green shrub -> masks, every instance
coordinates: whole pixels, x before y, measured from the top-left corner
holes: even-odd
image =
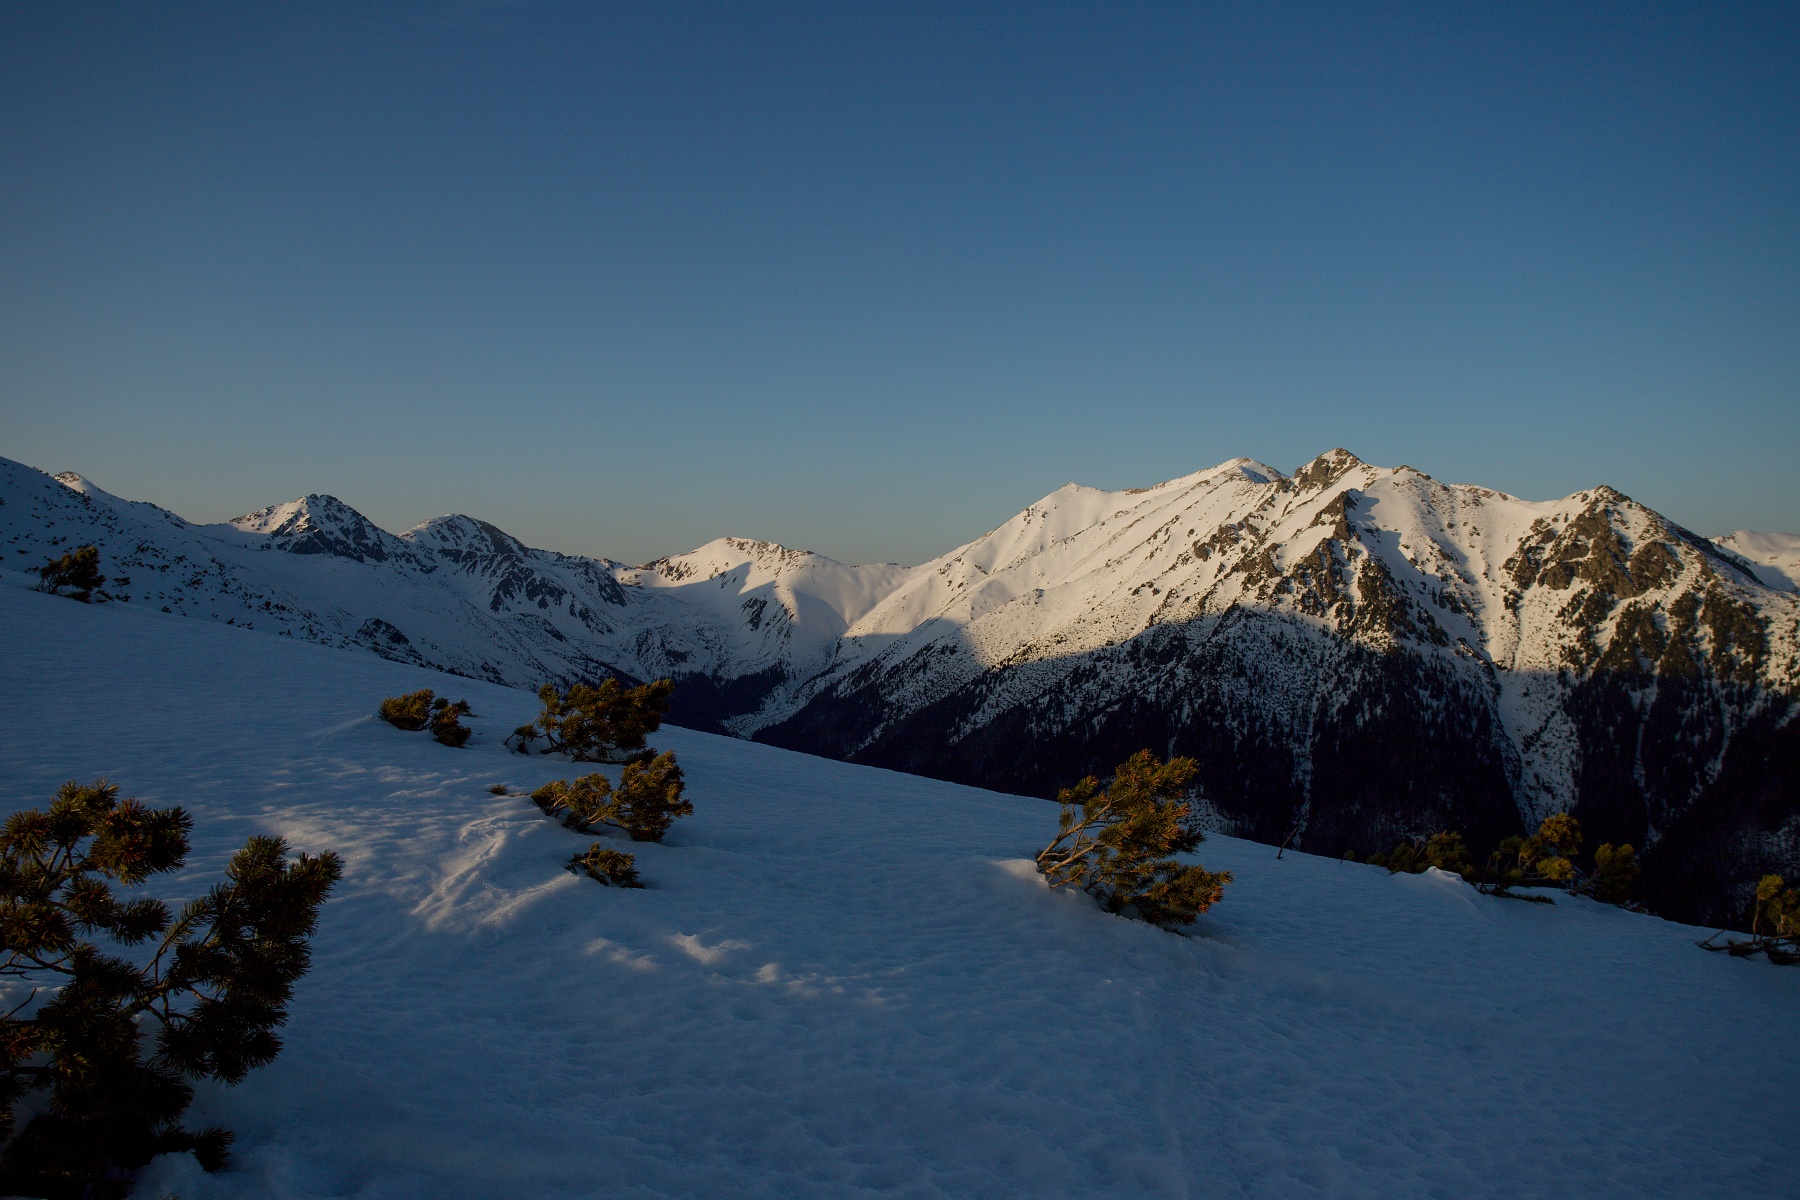
[[[99,552],[95,545],[84,545],[38,568],[40,580],[36,590],[59,595],[64,588],[73,589],[73,598],[89,603],[93,592],[106,582],[106,577],[98,572]]]
[[[1723,931],[1697,944],[1703,949],[1726,952],[1743,958],[1763,952],[1771,963],[1779,965],[1800,965],[1800,891],[1787,887],[1782,875],[1769,874],[1762,877],[1754,889],[1754,902],[1751,919],[1752,935],[1749,939],[1727,938],[1722,944],[1717,941]]]
[[[608,821],[612,803],[612,784],[603,774],[597,772],[571,781],[557,780],[548,782],[531,792],[531,799],[548,815],[559,819],[572,828],[587,830]]]
[[[640,880],[634,865],[634,855],[606,848],[597,841],[583,853],[573,856],[566,866],[568,870],[586,875],[604,885],[626,888],[641,888],[645,886]]]
[[[660,842],[676,818],[693,814],[692,804],[683,798],[684,779],[673,752],[626,764],[617,790],[600,772],[580,777],[570,782],[557,779],[533,791],[532,799],[547,815],[557,817],[572,828],[587,830],[606,824],[625,831],[632,840]]]
[[[1520,853],[1520,863],[1538,877],[1556,884],[1566,885],[1574,881],[1577,874],[1574,861],[1580,850],[1582,835],[1579,823],[1567,813],[1557,813],[1545,819],[1536,834],[1525,840]]]
[[[454,748],[464,747],[473,732],[459,721],[462,716],[471,714],[471,707],[465,699],[452,703],[440,698],[433,703],[430,726],[433,738],[441,744]]]
[[[378,709],[379,717],[403,730],[417,731],[429,728],[435,740],[454,749],[464,746],[473,732],[461,724],[460,717],[473,714],[467,699],[454,702],[435,696],[433,691],[428,688],[411,693],[384,699]]]
[[[1403,843],[1397,845],[1392,852],[1385,856],[1384,865],[1391,874],[1403,873],[1416,874],[1423,872],[1429,864],[1422,849],[1414,843]]]
[[[135,1169],[156,1154],[191,1149],[209,1171],[223,1165],[232,1135],[222,1129],[186,1130],[180,1124],[193,1095],[188,1079],[212,1078],[232,1083],[275,1058],[282,1044],[273,1031],[284,1021],[293,986],[311,965],[308,944],[319,908],[343,869],[335,854],[288,859],[280,838],[253,836],[228,864],[225,881],[175,914],[161,901],[115,894],[184,865],[192,821],[180,808],[150,809],[101,780],[91,785],[65,784],[48,809],[17,812],[0,829],[0,978],[54,995],[27,1016],[28,1002],[0,1019],[0,1136],[12,1134],[15,1107],[29,1092],[49,1092],[40,1110],[0,1153],[0,1191],[48,1195],[123,1196],[117,1172]],[[96,935],[120,946],[150,946],[131,958],[105,952]]]
[[[1146,749],[1122,763],[1105,789],[1092,775],[1058,794],[1061,809],[1058,836],[1036,858],[1037,867],[1052,887],[1077,886],[1095,896],[1110,913],[1131,911],[1146,920],[1165,927],[1189,924],[1220,898],[1232,875],[1182,863],[1170,855],[1191,852],[1205,839],[1183,797],[1197,768],[1192,759],[1176,758],[1165,764]]]
[[[694,806],[683,797],[684,781],[682,772],[672,752],[665,752],[652,759],[628,763],[623,770],[620,784],[614,796],[608,820],[625,830],[632,840],[660,842],[676,818],[692,814]]]
[[[1461,834],[1453,831],[1444,831],[1434,835],[1426,843],[1402,842],[1389,854],[1371,854],[1366,862],[1387,868],[1390,873],[1420,874],[1432,867],[1469,879],[1473,877],[1475,868]]]
[[[378,709],[379,717],[402,730],[413,731],[423,730],[430,721],[434,697],[432,689],[427,688],[418,691],[384,699]]]
[[[1481,876],[1483,886],[1497,894],[1504,894],[1515,886],[1568,887],[1576,883],[1579,874],[1573,862],[1583,840],[1579,823],[1566,813],[1557,813],[1545,819],[1531,837],[1512,836],[1504,839],[1488,859]]]
[[[1613,845],[1605,842],[1595,850],[1595,867],[1585,884],[1585,890],[1596,899],[1606,903],[1621,905],[1628,901],[1632,887],[1641,870],[1636,861],[1636,850],[1631,844]]]
[[[674,684],[667,679],[627,689],[613,678],[595,687],[577,683],[562,693],[548,683],[537,693],[545,708],[533,723],[517,728],[507,741],[525,753],[540,736],[546,742],[543,753],[564,752],[576,761],[623,762],[645,752],[646,737],[660,728]]]
[[[1752,920],[1752,935],[1792,939],[1800,939],[1800,891],[1786,886],[1784,878],[1777,874],[1768,874],[1761,878],[1755,890],[1755,903]]]
[[[1426,846],[1426,857],[1428,865],[1470,881],[1476,873],[1476,868],[1461,834],[1453,831],[1443,831],[1433,836]]]
[[[1510,888],[1523,882],[1525,876],[1519,865],[1525,841],[1523,837],[1515,835],[1504,838],[1488,857],[1482,873],[1482,886],[1496,894],[1506,894]]]

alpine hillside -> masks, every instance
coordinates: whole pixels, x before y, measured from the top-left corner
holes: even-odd
[[[1646,899],[1661,912],[1720,921],[1742,908],[1744,886],[1765,871],[1800,872],[1800,598],[1794,591],[1796,537],[1742,532],[1708,541],[1605,486],[1546,503],[1367,463],[1336,449],[1290,475],[1244,458],[1146,489],[1060,488],[982,538],[919,567],[853,566],[763,542],[730,538],[640,567],[532,549],[484,521],[452,515],[393,536],[331,496],[310,496],[214,526],[193,525],[153,505],[119,500],[80,478],[0,463],[0,545],[15,572],[82,543],[100,545],[111,597],[516,686],[610,676],[677,679],[675,721],[805,751],[983,786],[1045,795],[1144,746],[1200,760],[1199,797],[1217,830],[1330,855],[1371,851],[1448,827],[1488,844],[1556,810],[1574,811],[1594,841],[1630,841],[1644,850]]]

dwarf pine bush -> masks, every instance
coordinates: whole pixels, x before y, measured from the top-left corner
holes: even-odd
[[[48,809],[17,812],[0,827],[0,977],[31,992],[0,1023],[0,1192],[53,1196],[123,1196],[122,1175],[160,1153],[191,1150],[208,1171],[224,1165],[232,1134],[222,1129],[186,1130],[181,1123],[193,1095],[189,1079],[213,1078],[232,1084],[276,1057],[282,1045],[274,1031],[284,1020],[294,984],[310,967],[308,941],[324,899],[342,873],[337,855],[289,857],[281,838],[255,836],[229,861],[225,881],[175,914],[158,899],[117,894],[184,865],[193,821],[181,808],[151,809],[101,782],[63,785]],[[14,1133],[15,1109],[25,1096],[46,1093],[25,1129]],[[140,950],[128,956],[107,950],[98,939]]]
[[[1474,876],[1475,868],[1462,835],[1453,831],[1444,831],[1434,835],[1425,843],[1401,842],[1388,854],[1372,854],[1367,861],[1371,864],[1386,867],[1390,873],[1420,874],[1433,867],[1469,880]]]
[[[1800,891],[1786,886],[1784,878],[1777,874],[1769,874],[1762,877],[1755,890],[1752,923],[1752,935],[1795,940],[1800,940]]]
[[[1767,874],[1760,879],[1754,889],[1751,919],[1751,937],[1747,939],[1728,938],[1724,943],[1717,943],[1718,933],[1698,944],[1705,950],[1730,952],[1733,956],[1746,957],[1762,952],[1771,963],[1779,965],[1800,965],[1800,890],[1788,887],[1783,877],[1777,874]]]
[[[660,842],[676,818],[693,814],[692,804],[684,798],[684,778],[672,752],[665,752],[651,759],[631,762],[625,766],[616,790],[605,776],[597,772],[571,781],[555,780],[533,791],[532,800],[547,814],[560,819],[572,828],[587,830],[606,824],[624,831],[632,840]]]
[[[1453,831],[1442,831],[1431,838],[1427,844],[1426,853],[1427,865],[1461,877],[1467,880],[1474,877],[1476,868],[1461,833]]]
[[[597,688],[578,683],[561,692],[548,683],[538,691],[544,710],[532,723],[519,727],[507,740],[524,754],[539,737],[546,742],[543,753],[564,752],[577,761],[621,763],[644,752],[647,736],[658,729],[667,710],[674,683],[666,679],[632,688],[624,688],[616,679],[605,680]]]
[[[1574,861],[1580,850],[1582,834],[1578,821],[1567,813],[1557,813],[1545,819],[1536,834],[1524,841],[1518,859],[1540,878],[1561,884],[1571,883],[1577,875]]]
[[[1594,870],[1584,883],[1584,888],[1595,900],[1622,906],[1629,900],[1632,887],[1641,870],[1636,860],[1636,849],[1630,844],[1615,845],[1604,843],[1596,849]]]
[[[427,688],[418,691],[384,699],[378,709],[379,717],[402,730],[417,731],[424,729],[431,718],[431,712],[434,695],[432,689]]]
[[[459,749],[469,741],[472,731],[461,724],[460,717],[472,714],[472,708],[466,699],[453,702],[435,696],[431,688],[384,699],[379,706],[378,713],[382,719],[403,730],[414,731],[428,729],[439,743]]]
[[[40,580],[36,590],[60,595],[64,588],[72,590],[72,598],[89,603],[93,594],[107,579],[99,571],[99,550],[94,544],[77,548],[56,559],[49,561],[38,569]]]
[[[1512,887],[1569,887],[1577,881],[1578,873],[1573,863],[1583,841],[1579,822],[1567,813],[1557,813],[1545,819],[1530,837],[1511,836],[1503,840],[1489,856],[1481,875],[1481,887],[1492,894],[1509,895]]]
[[[1076,886],[1095,896],[1109,912],[1134,912],[1145,920],[1165,927],[1190,924],[1219,898],[1232,877],[1229,872],[1211,872],[1197,864],[1184,864],[1171,855],[1193,851],[1205,839],[1183,797],[1198,767],[1190,758],[1175,758],[1164,764],[1146,748],[1121,764],[1106,787],[1091,775],[1059,793],[1060,815],[1058,836],[1036,856],[1037,867],[1052,887]]]
[[[634,865],[634,855],[607,848],[597,841],[585,851],[572,857],[566,866],[568,870],[585,875],[604,885],[625,888],[641,888],[645,886],[640,880]]]
[[[444,745],[454,748],[462,748],[468,741],[473,731],[459,722],[461,717],[472,713],[471,707],[465,699],[452,703],[440,698],[433,705],[429,726],[435,740]]]
[[[548,782],[531,792],[531,799],[548,815],[561,820],[571,828],[587,830],[607,821],[612,801],[612,784],[603,774],[596,772],[570,781],[558,780]]]
[[[693,805],[684,798],[684,778],[673,752],[665,752],[652,759],[628,763],[623,770],[620,784],[615,793],[609,820],[624,830],[632,840],[660,842],[676,818],[693,814]]]

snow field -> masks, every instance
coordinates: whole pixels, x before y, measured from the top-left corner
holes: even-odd
[[[184,805],[197,819],[189,872],[155,887],[165,897],[200,892],[251,832],[345,854],[347,875],[325,910],[278,1061],[235,1088],[202,1087],[192,1119],[238,1132],[234,1169],[205,1177],[186,1156],[158,1160],[139,1187],[145,1197],[797,1197],[1774,1196],[1788,1193],[1800,1162],[1789,1115],[1800,1073],[1800,973],[1695,950],[1700,931],[1566,897],[1552,908],[1484,897],[1447,876],[1407,877],[1215,837],[1198,857],[1238,878],[1190,938],[1102,914],[1082,897],[1045,891],[1026,861],[1055,831],[1053,805],[667,728],[652,741],[680,756],[696,810],[658,846],[608,842],[636,854],[648,891],[608,890],[561,869],[591,839],[560,828],[523,797],[491,796],[595,768],[505,752],[499,740],[538,708],[528,693],[125,605],[87,606],[22,590],[15,575],[0,587],[0,784],[6,809],[43,805],[63,779],[106,776],[149,803]],[[378,698],[423,686],[474,703],[476,740],[458,752],[374,719]]]

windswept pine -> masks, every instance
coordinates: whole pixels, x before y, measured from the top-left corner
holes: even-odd
[[[571,857],[565,869],[582,874],[605,886],[625,888],[644,888],[635,868],[633,855],[606,847],[597,841],[584,852]]]
[[[294,986],[311,966],[309,944],[320,906],[343,872],[336,854],[290,858],[281,838],[255,835],[228,861],[224,881],[176,911],[155,897],[119,895],[184,867],[194,821],[179,807],[156,809],[119,796],[115,784],[64,784],[47,809],[14,812],[0,832],[0,982],[30,989],[0,1024],[0,1189],[36,1195],[124,1196],[127,1186],[115,1172],[140,1168],[155,1155],[190,1151],[209,1172],[224,1167],[233,1135],[223,1128],[187,1129],[181,1123],[194,1095],[189,1079],[235,1083],[275,1059]],[[39,1091],[47,1094],[22,1130],[13,1131],[16,1107]]]
[[[619,763],[644,752],[647,736],[658,729],[668,709],[673,683],[666,679],[629,689],[611,677],[596,686],[577,683],[564,690],[547,683],[537,692],[544,711],[530,724],[518,727],[510,739],[523,754],[540,738],[546,743],[539,752],[565,754],[575,761]]]
[[[1108,912],[1131,914],[1161,926],[1188,925],[1218,900],[1232,879],[1230,872],[1212,872],[1173,856],[1194,852],[1205,838],[1185,797],[1198,767],[1192,760],[1177,758],[1164,763],[1144,749],[1120,765],[1105,785],[1091,775],[1059,793],[1057,800],[1061,807],[1058,836],[1036,856],[1037,868],[1053,888],[1072,886],[1096,897]]]
[[[625,764],[616,790],[606,776],[597,772],[568,781],[554,780],[534,790],[531,798],[546,814],[561,819],[572,828],[587,830],[605,824],[625,831],[633,841],[661,842],[675,819],[693,814],[693,804],[684,798],[683,774],[671,751]]]
[[[48,562],[38,569],[39,580],[38,591],[61,595],[66,589],[73,599],[89,603],[93,594],[107,579],[99,570],[99,552],[95,545],[82,546]]]
[[[473,731],[461,724],[461,717],[472,714],[472,708],[466,699],[452,702],[427,688],[400,696],[388,697],[381,702],[377,713],[382,719],[402,730],[415,731],[429,729],[437,743],[459,749],[467,743]]]

